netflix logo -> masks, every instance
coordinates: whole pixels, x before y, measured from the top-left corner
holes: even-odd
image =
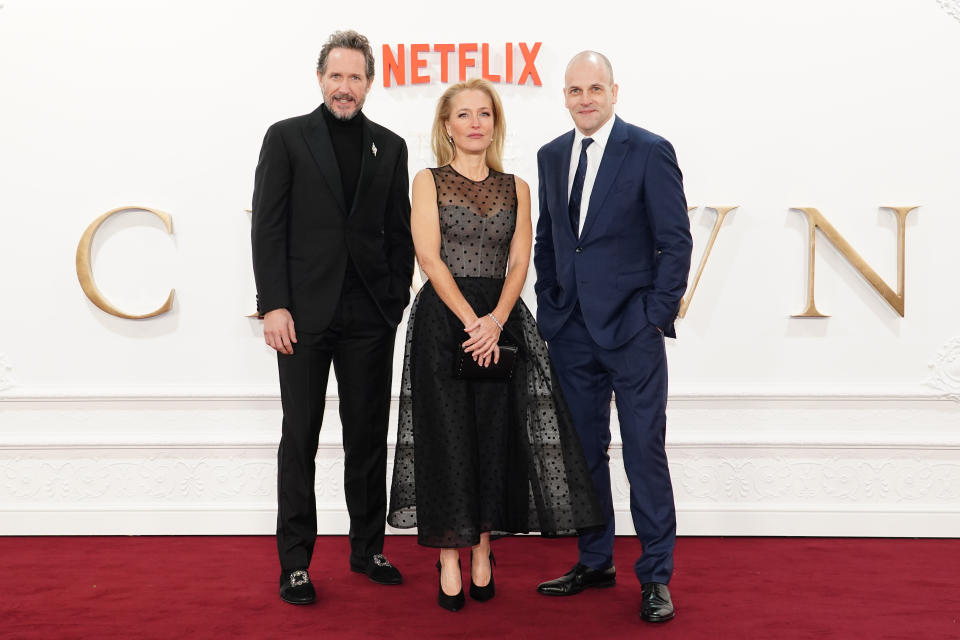
[[[482,78],[494,83],[522,85],[529,82],[536,86],[543,86],[535,62],[543,42],[536,42],[531,46],[524,42],[516,43],[508,42],[498,48],[486,43],[383,45],[381,58],[383,65],[383,87],[429,83],[437,77],[428,74],[428,65],[435,69],[439,61],[439,82],[444,83],[451,82],[451,73],[456,73],[456,82],[466,81],[468,69],[478,70]],[[502,54],[502,67],[494,58]]]

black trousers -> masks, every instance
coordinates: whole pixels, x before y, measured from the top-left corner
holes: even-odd
[[[284,572],[309,566],[317,533],[315,485],[315,461],[331,361],[338,381],[344,452],[344,490],[350,521],[351,560],[357,562],[383,551],[386,503],[387,436],[394,346],[396,329],[385,321],[369,294],[363,287],[345,287],[331,325],[321,333],[298,333],[293,355],[277,354],[283,413],[282,435],[278,451],[278,506],[277,543],[281,567]]]

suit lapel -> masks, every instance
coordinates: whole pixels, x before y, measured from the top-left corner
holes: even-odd
[[[597,217],[602,214],[604,201],[613,185],[614,180],[618,174],[628,149],[628,139],[626,127],[622,120],[615,116],[615,121],[605,148],[591,194],[586,216],[581,233],[581,237],[585,237],[590,231]]]
[[[561,205],[560,210],[562,214],[562,224],[567,230],[570,236],[575,238],[570,221],[568,204],[569,198],[569,177],[574,131],[572,130],[559,141],[556,151],[555,164],[559,173],[556,181],[559,191],[556,195],[556,202]]]
[[[358,208],[358,204],[363,194],[368,192],[371,181],[378,170],[379,164],[377,153],[380,151],[376,146],[376,141],[373,139],[372,132],[369,122],[362,113],[357,116],[363,118],[362,135],[363,139],[361,147],[361,167],[360,174],[357,185],[357,189],[353,199],[353,208],[350,213],[350,215]]]
[[[340,172],[328,128],[321,110],[322,106],[316,109],[310,116],[307,124],[304,128],[304,136],[309,149],[323,176],[343,213],[347,213]]]

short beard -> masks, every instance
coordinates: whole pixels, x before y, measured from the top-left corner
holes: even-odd
[[[332,95],[329,100],[324,96],[324,103],[327,109],[335,119],[342,121],[349,121],[356,117],[361,111],[363,104],[362,102],[356,103],[357,107],[350,115],[339,113],[334,107],[332,103],[334,98]]]

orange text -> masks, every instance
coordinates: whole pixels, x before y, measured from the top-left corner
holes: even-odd
[[[521,85],[529,81],[538,86],[543,86],[535,62],[543,42],[536,42],[531,46],[523,42],[515,44],[508,41],[500,48],[494,48],[488,43],[397,44],[393,46],[384,43],[382,48],[383,74],[383,87],[391,87],[394,83],[398,85],[430,83],[435,76],[429,75],[439,67],[439,82],[444,83],[450,82],[451,71],[455,71],[459,83],[467,79],[468,69],[478,70],[481,77],[491,82]],[[496,58],[502,55],[502,63]]]

